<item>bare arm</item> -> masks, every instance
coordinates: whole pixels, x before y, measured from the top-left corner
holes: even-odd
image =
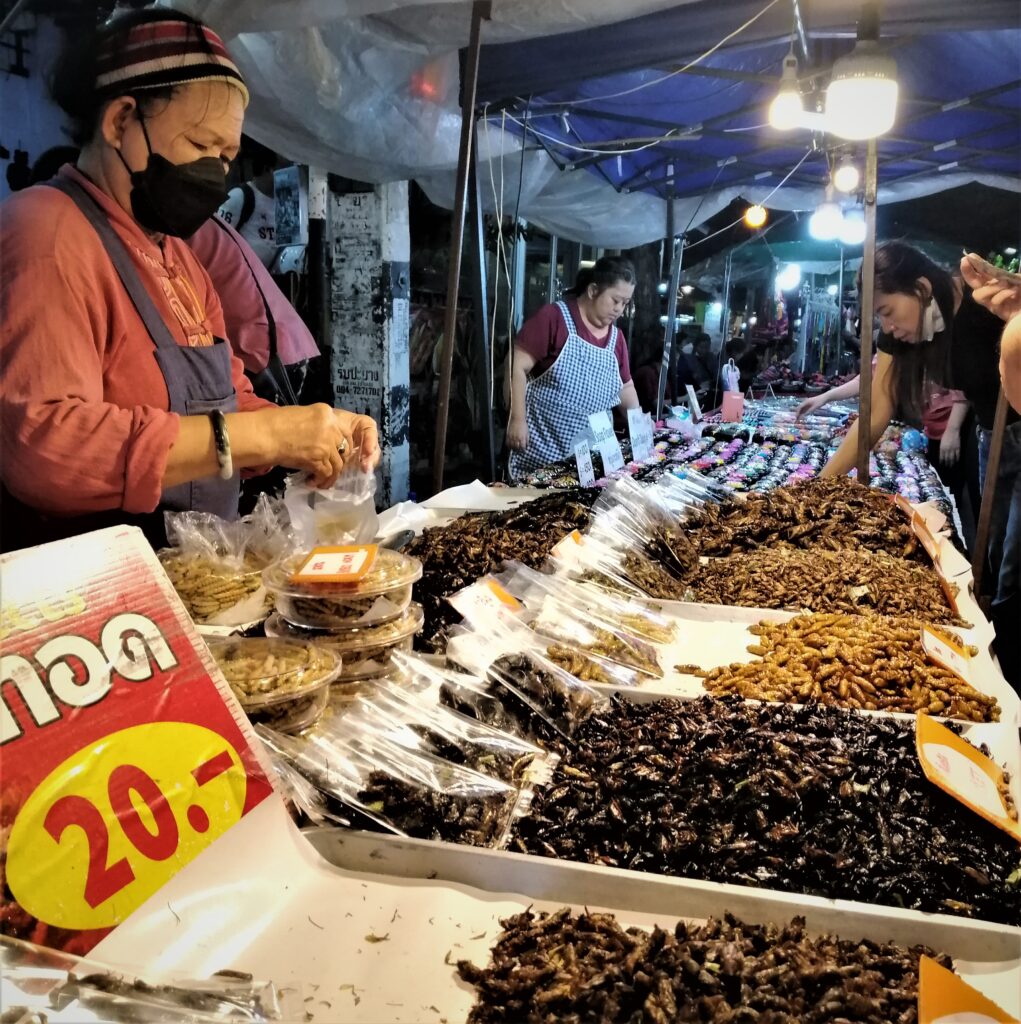
[[[524,450],[528,443],[525,394],[528,375],[535,365],[535,360],[531,355],[516,347],[513,351],[513,359],[511,379],[510,414],[507,433],[507,446],[515,450]]]
[[[624,410],[639,408],[639,401],[633,380],[623,385],[620,391],[620,399],[619,403]]]
[[[810,414],[828,403],[857,397],[860,389],[860,375],[851,380],[820,395],[808,399],[801,404],[797,411],[796,418],[800,419]]]
[[[880,351],[874,380],[872,386],[872,411],[869,444],[870,449],[880,438],[892,419],[895,407],[892,372],[893,366],[892,356]],[[861,424],[860,418],[851,428],[841,445],[821,472],[820,477],[836,477],[846,475],[855,466],[857,459],[859,431]]]

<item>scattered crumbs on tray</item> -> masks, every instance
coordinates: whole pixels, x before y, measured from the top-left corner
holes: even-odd
[[[378,936],[370,932],[365,936],[365,940],[374,944],[389,941],[389,932],[381,936]]]

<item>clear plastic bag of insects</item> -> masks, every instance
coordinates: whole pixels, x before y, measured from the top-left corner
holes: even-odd
[[[2,979],[3,1020],[37,1024],[78,1024],[82,1021],[129,1021],[141,1024],[209,1024],[220,1022],[292,1019],[301,1002],[289,1006],[272,983],[257,980],[241,972],[221,971],[205,979],[170,978],[150,982],[135,974],[91,958],[82,958],[7,936],[0,936],[0,975]]]
[[[411,837],[487,846],[493,845],[503,834],[516,797],[516,788],[479,772],[452,763],[425,751],[412,751],[377,730],[376,725],[355,714],[325,720],[301,738],[328,763],[335,756],[344,757],[359,773],[358,805],[387,820]]]
[[[194,512],[164,513],[168,546],[158,553],[163,567],[194,621],[201,626],[222,627],[244,626],[264,619],[270,611],[271,602],[261,579],[261,570],[290,550],[292,539],[281,504],[263,495],[252,514],[237,521],[228,521],[209,513]]]
[[[610,593],[597,587],[581,583],[562,575],[552,575],[534,570],[518,562],[507,562],[503,572],[494,576],[509,593],[530,607],[547,595],[576,608],[587,617],[615,628],[619,628],[653,643],[667,645],[677,638],[677,622],[653,602]]]
[[[413,742],[414,747],[496,778],[516,786],[535,760],[544,758],[542,749],[519,735],[498,729],[464,716],[436,702],[428,703],[418,695],[409,694],[401,688],[384,686],[366,698],[366,702],[400,722],[403,728],[394,738],[403,743]]]
[[[550,660],[546,653],[549,641],[538,635],[520,620],[507,618],[496,618],[474,630],[462,627],[452,631],[447,657],[470,671],[498,685],[501,701],[515,708],[528,725],[529,734],[545,745],[569,739],[601,698],[591,687]]]

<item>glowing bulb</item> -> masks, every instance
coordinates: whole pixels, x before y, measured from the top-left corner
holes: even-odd
[[[748,325],[748,321],[743,321],[741,324],[741,328],[742,330],[747,329]]]
[[[686,284],[681,287],[682,294],[686,295],[690,295],[694,290],[694,285]]]
[[[809,223],[809,232],[812,237],[821,241],[831,241],[837,239],[841,234],[843,223],[843,216],[840,206],[836,203],[829,200],[820,204],[812,214]]]
[[[659,320],[661,325],[665,327],[668,321],[668,318],[665,314],[660,316]]]
[[[789,53],[784,59],[778,93],[771,103],[768,112],[768,123],[776,129],[786,131],[798,127],[804,111],[797,80],[798,62],[793,53]]]
[[[827,127],[830,133],[846,139],[861,140],[883,135],[892,128],[895,120],[899,92],[896,63],[890,58],[876,52],[877,44],[875,40],[860,40],[851,53],[835,62],[830,83],[826,89],[825,115]]]
[[[657,287],[657,291],[659,295],[665,295],[668,290],[668,285],[666,281],[660,281]]]
[[[851,209],[844,217],[839,237],[842,243],[847,246],[854,247],[860,246],[865,242],[866,228],[863,210],[857,209]]]
[[[792,263],[785,266],[778,274],[776,280],[777,286],[784,292],[794,291],[800,284],[802,275],[800,264]]]
[[[713,313],[718,314],[722,312],[723,307],[721,302],[716,301],[711,304],[710,308]]]
[[[845,161],[839,165],[833,173],[832,183],[837,190],[844,193],[852,193],[857,189],[860,182],[860,173],[858,167],[850,161]]]
[[[768,215],[766,209],[760,205],[756,204],[751,206],[745,211],[744,218],[744,223],[750,228],[756,229],[762,227],[766,222]]]
[[[830,284],[827,288],[827,293],[832,297],[836,297],[838,290],[838,286],[835,284]]]
[[[1004,247],[1004,254],[1009,256],[1013,256],[1017,254],[1017,248],[1012,246]]]
[[[748,321],[749,324],[754,326],[758,321],[757,315],[752,315]]]

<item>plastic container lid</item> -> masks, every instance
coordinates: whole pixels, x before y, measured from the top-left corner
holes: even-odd
[[[345,599],[379,596],[418,581],[422,575],[422,564],[418,559],[387,549],[379,549],[372,569],[359,583],[350,585],[319,583],[295,584],[290,577],[308,557],[308,552],[278,562],[266,569],[263,574],[263,582],[272,593],[294,598],[329,600],[333,598]]]
[[[207,641],[209,648],[241,706],[250,717],[285,732],[307,727],[321,715],[327,704],[330,683],[338,676],[342,667],[341,655],[330,647],[317,646],[308,642],[281,638],[234,638]]]

